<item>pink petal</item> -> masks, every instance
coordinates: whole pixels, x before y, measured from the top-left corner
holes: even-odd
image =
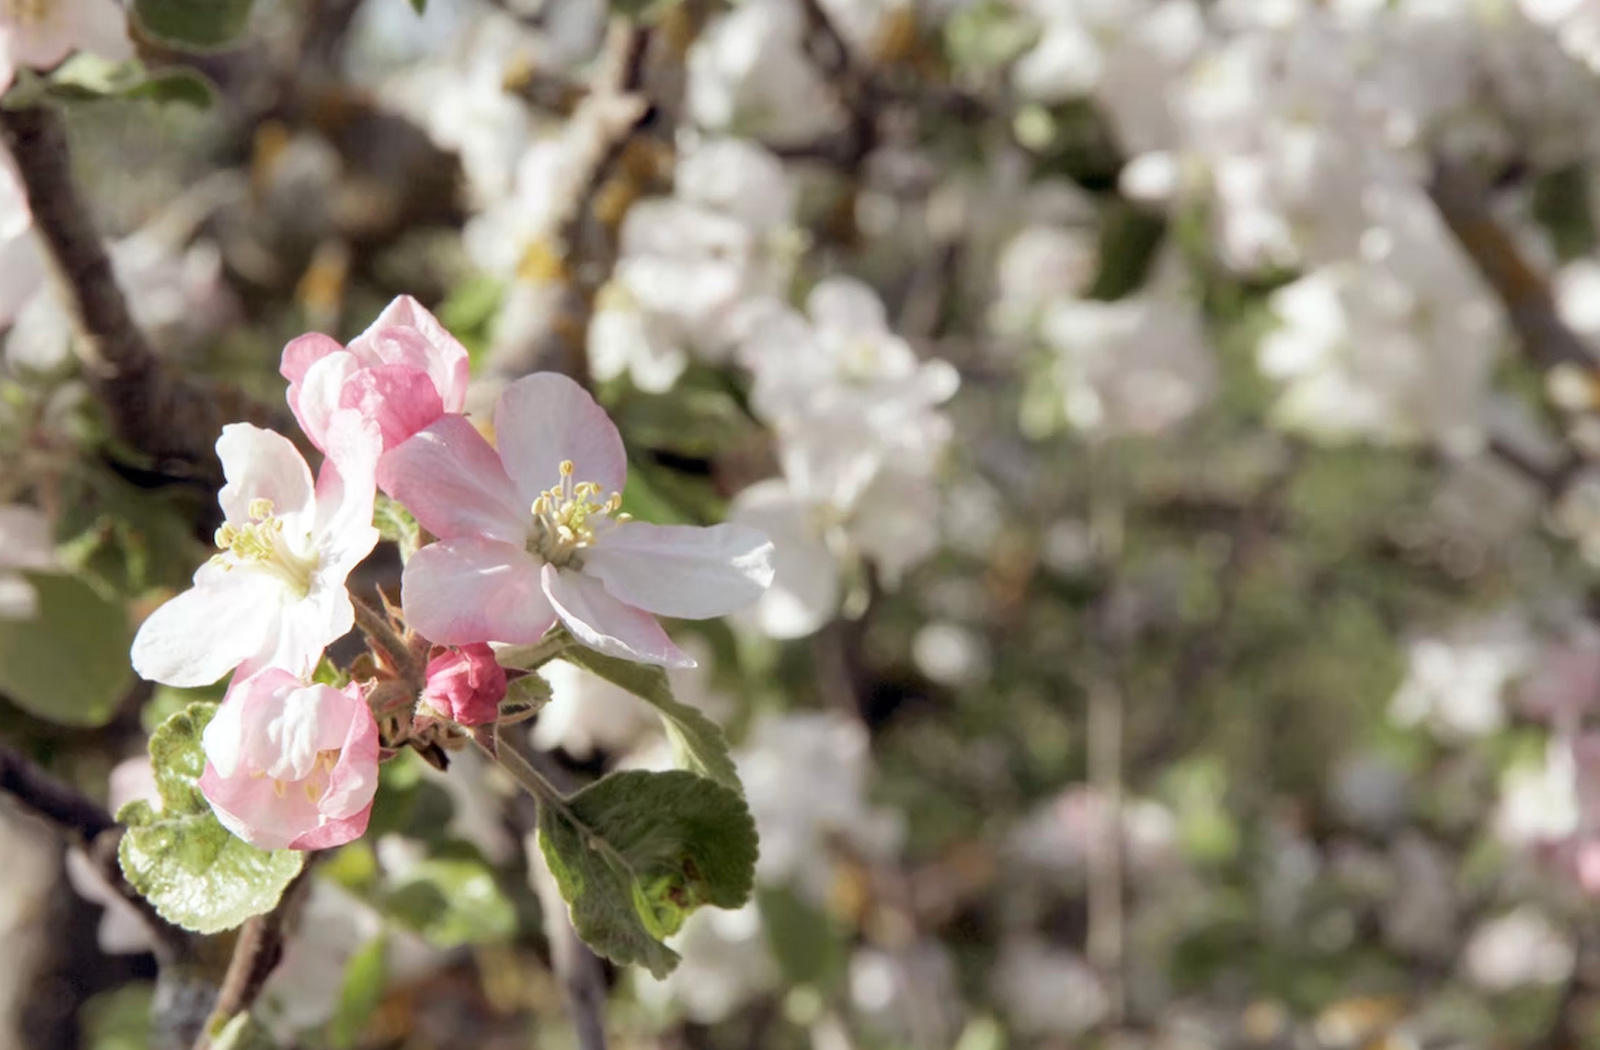
[[[600,580],[611,595],[625,603],[659,615],[699,619],[722,616],[748,606],[760,598],[773,579],[773,545],[761,532],[743,525],[723,524],[711,527],[667,526],[632,521],[617,524],[601,533],[597,543],[584,550],[584,573]]]
[[[211,684],[245,660],[271,648],[277,636],[282,598],[281,584],[266,575],[242,570],[227,571],[213,563],[206,563],[195,575],[196,586],[159,607],[140,627],[131,650],[133,667],[143,678],[179,687],[196,687]]]
[[[464,409],[471,364],[466,349],[430,312],[411,296],[403,295],[393,300],[363,334],[351,342],[350,349],[361,357],[393,363],[408,363],[424,369],[432,378],[447,412],[460,412]],[[412,329],[422,337],[421,344],[403,338],[383,335],[387,329]]]
[[[378,785],[379,738],[377,725],[370,709],[359,697],[359,686],[348,686],[344,694],[352,715],[347,733],[339,746],[340,756],[331,774],[329,786],[319,804],[320,809],[327,818],[342,819],[369,811]]]
[[[600,581],[569,569],[561,570],[547,563],[543,568],[541,578],[545,594],[563,623],[581,643],[604,654],[644,663],[673,667],[693,667],[696,662],[678,647],[649,613],[625,604],[610,595]]]
[[[381,365],[356,371],[343,385],[340,392],[340,407],[359,411],[364,417],[374,420],[380,428],[385,450],[394,447],[440,418],[445,410],[433,380],[427,373],[406,365]]]
[[[319,361],[332,354],[346,352],[344,347],[328,335],[313,332],[298,337],[290,341],[283,350],[280,366],[280,374],[291,383],[290,403],[293,408],[296,386],[303,382],[310,368]]]
[[[373,805],[370,801],[363,808],[348,817],[327,819],[318,826],[287,843],[288,848],[307,851],[332,848],[346,844],[359,838],[366,833]]]
[[[382,456],[376,477],[383,490],[406,506],[424,528],[444,539],[481,537],[523,546],[531,520],[531,500],[521,499],[492,447],[463,416],[447,415]]]
[[[327,456],[319,472],[315,490],[316,510],[313,528],[320,561],[325,569],[337,565],[347,570],[373,550],[379,536],[372,522],[381,439],[376,425],[352,412],[339,414],[327,433]]]
[[[271,850],[286,848],[309,827],[314,828],[320,820],[315,803],[296,787],[290,786],[280,798],[269,778],[245,775],[224,778],[209,761],[198,784],[221,824],[232,833],[257,848]]]
[[[361,371],[361,365],[353,355],[341,349],[337,349],[310,364],[301,380],[291,385],[287,393],[288,402],[302,429],[314,446],[324,451],[327,447],[327,432],[340,409],[344,388],[353,376]]]
[[[249,504],[257,499],[267,499],[273,503],[273,514],[281,517],[304,509],[310,502],[313,490],[310,469],[294,445],[283,435],[244,422],[225,426],[215,446],[228,482],[219,494],[219,502],[229,521],[250,520]]]
[[[541,492],[561,484],[559,464],[566,459],[576,464],[574,481],[599,483],[603,494],[623,491],[627,470],[626,454],[619,432],[604,411],[585,390],[574,381],[557,373],[539,373],[517,380],[503,391],[495,412],[494,427],[501,458],[509,475],[514,479],[523,504],[530,506]]]
[[[555,615],[539,584],[540,561],[519,546],[471,537],[433,544],[417,552],[405,566],[402,581],[402,604],[408,625],[436,644],[461,646],[479,642],[526,644],[538,641],[555,621]]]

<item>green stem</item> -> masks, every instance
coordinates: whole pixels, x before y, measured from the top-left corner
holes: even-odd
[[[542,805],[548,805],[570,819],[571,815],[564,795],[529,762],[513,748],[498,741],[493,751],[481,741],[474,738],[474,742],[486,756],[504,770],[524,788]]]
[[[555,659],[575,644],[575,639],[560,625],[549,632],[538,642],[531,645],[502,648],[496,655],[497,660],[503,667],[532,671]]]

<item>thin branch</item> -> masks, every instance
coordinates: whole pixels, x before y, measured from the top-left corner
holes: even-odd
[[[0,141],[14,157],[38,232],[63,290],[78,336],[78,345],[86,380],[107,409],[117,436],[175,476],[190,477],[219,486],[223,479],[213,446],[224,423],[246,420],[294,432],[285,412],[268,410],[236,389],[194,381],[166,369],[134,322],[107,255],[72,176],[71,159],[64,127],[54,112],[42,106],[0,110]]]
[[[194,1050],[209,1050],[213,1039],[234,1018],[249,1011],[282,958],[290,918],[298,909],[308,889],[316,854],[307,855],[304,867],[285,889],[278,905],[269,912],[252,917],[242,927],[210,1017],[194,1045]]]
[[[1545,369],[1562,363],[1576,364],[1591,372],[1600,369],[1600,362],[1584,341],[1560,318],[1547,281],[1527,259],[1490,210],[1488,187],[1463,165],[1437,158],[1429,191],[1439,213],[1504,306],[1527,356]]]
[[[543,858],[542,851],[529,849],[530,880],[539,899],[554,968],[560,983],[580,1050],[606,1050],[607,1040],[604,1023],[604,1009],[607,998],[604,964],[579,937],[571,921],[567,906]],[[576,790],[578,786],[567,772],[541,755],[535,754],[528,764],[531,771],[559,792]]]
[[[29,811],[51,822],[82,847],[96,872],[111,890],[128,902],[140,916],[151,937],[153,951],[162,967],[194,958],[194,939],[185,931],[169,923],[156,913],[150,902],[127,883],[116,856],[123,829],[103,806],[71,786],[50,776],[12,747],[0,742],[0,790],[14,798]]]

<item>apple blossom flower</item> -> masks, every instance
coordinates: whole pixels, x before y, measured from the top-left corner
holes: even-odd
[[[124,9],[116,0],[12,0],[0,6],[0,88],[8,85],[16,65],[45,70],[58,65],[73,51],[83,50],[111,59],[122,60],[133,56]]]
[[[503,391],[494,414],[498,453],[463,416],[447,415],[390,452],[379,466],[380,483],[441,541],[423,548],[408,561],[402,581],[402,602],[409,625],[437,644],[458,645],[490,641],[527,644],[538,640],[559,619],[581,643],[610,655],[667,666],[690,666],[694,662],[669,639],[652,614],[701,619],[725,615],[757,599],[772,579],[771,544],[757,531],[729,523],[705,528],[646,524],[618,513],[627,467],[624,446],[615,426],[587,392],[565,376],[543,372],[518,380]]]
[[[500,702],[507,692],[507,676],[489,645],[477,643],[446,651],[432,658],[426,667],[426,683],[422,693],[423,705],[460,725],[480,725],[497,721]]]
[[[466,349],[415,299],[403,295],[396,298],[362,334],[345,347],[322,333],[308,333],[290,342],[284,349],[280,371],[289,382],[288,402],[303,430],[318,448],[331,454],[328,432],[336,413],[352,412],[375,421],[381,431],[384,449],[390,449],[448,412],[461,412],[465,404],[470,365]]]
[[[307,683],[281,668],[270,668],[234,683],[202,735],[207,764],[198,784],[222,824],[236,835],[261,849],[324,849],[348,843],[365,833],[378,783],[379,742],[376,721],[354,682],[342,689]]]
[[[0,619],[31,619],[37,611],[37,593],[24,575],[23,571],[49,571],[57,566],[50,521],[39,509],[26,505],[0,505]]]
[[[249,672],[271,666],[309,675],[325,646],[350,630],[355,615],[345,582],[350,571],[374,548],[379,534],[371,524],[378,439],[376,429],[348,417],[333,428],[329,446],[341,454],[328,457],[313,489],[311,473],[297,449],[282,435],[244,423],[225,426],[216,447],[228,481],[218,497],[227,519],[215,534],[220,551],[195,573],[193,586],[158,609],[141,627],[132,647],[133,666],[144,678],[186,688],[209,684],[236,666]]]

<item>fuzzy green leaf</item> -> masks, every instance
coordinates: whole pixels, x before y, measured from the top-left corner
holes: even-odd
[[[539,817],[539,845],[564,899],[568,902],[576,931],[590,947],[620,964],[638,963],[660,978],[674,969],[680,957],[663,943],[699,905],[738,908],[751,896],[757,851],[756,826],[742,797],[725,786],[687,771],[628,771],[610,775],[569,798],[563,806],[543,805]]]
[[[24,709],[38,717],[73,726],[101,726],[111,719],[120,700],[134,682],[128,654],[132,634],[122,602],[108,598],[78,578],[67,575],[29,574],[39,600],[36,615],[26,619],[0,619],[0,692]]]
[[[697,709],[676,700],[672,692],[670,681],[662,668],[607,656],[586,648],[576,646],[561,654],[563,658],[634,694],[655,707],[661,716],[680,767],[708,778],[742,794],[742,787],[725,735],[719,726]]]
[[[151,737],[150,750],[160,801],[159,809],[140,799],[122,807],[116,818],[128,827],[119,847],[119,861],[128,880],[168,921],[207,935],[236,927],[247,919],[275,908],[287,884],[301,871],[305,855],[294,850],[261,851],[233,835],[218,822],[196,784],[206,764],[200,738],[215,711],[215,704],[194,704],[165,721]]]

